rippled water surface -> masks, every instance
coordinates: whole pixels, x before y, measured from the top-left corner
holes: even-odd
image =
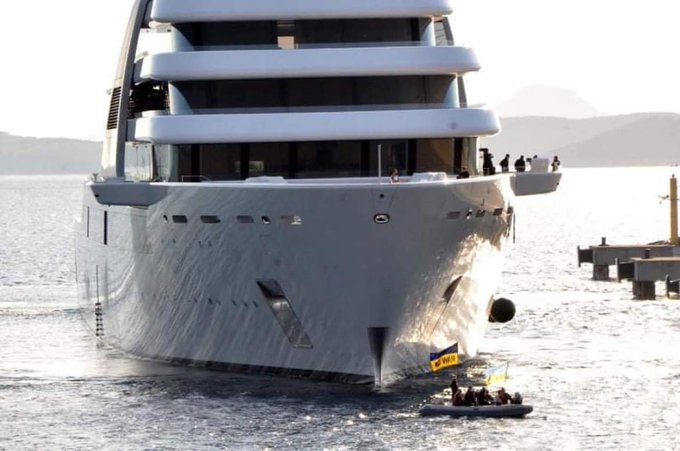
[[[394,448],[549,449],[599,448],[616,449],[678,449],[680,430],[680,301],[632,302],[629,284],[591,282],[591,267],[576,267],[576,245],[596,244],[603,235],[612,243],[646,243],[668,237],[668,207],[657,196],[667,193],[670,168],[567,170],[558,194],[517,200],[517,242],[509,251],[501,294],[516,301],[519,316],[509,325],[490,325],[479,359],[458,370],[459,377],[474,383],[483,369],[504,360],[510,362],[509,390],[519,390],[536,411],[524,420],[464,420],[419,418],[416,410],[427,401],[444,402],[449,375],[412,379],[381,391],[360,387],[218,373],[137,360],[99,345],[82,323],[75,298],[72,223],[79,210],[81,177],[0,177],[0,432],[0,449],[45,448],[165,449],[254,448]]]

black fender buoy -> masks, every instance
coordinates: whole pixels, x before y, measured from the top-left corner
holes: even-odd
[[[489,316],[489,322],[494,323],[506,323],[510,321],[514,318],[516,311],[514,303],[510,300],[506,298],[500,298],[493,301],[492,302],[491,308]]]

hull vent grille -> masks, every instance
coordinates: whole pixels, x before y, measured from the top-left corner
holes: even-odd
[[[118,87],[113,90],[111,97],[111,100],[107,123],[107,130],[117,129],[118,117],[120,106],[121,89],[122,88]]]

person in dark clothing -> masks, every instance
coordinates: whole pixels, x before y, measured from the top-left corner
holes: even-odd
[[[493,155],[486,149],[481,149],[483,156],[483,175],[495,175],[495,167],[493,163]]]
[[[522,154],[519,159],[515,161],[514,165],[515,167],[516,172],[525,172],[526,168],[526,163]]]
[[[455,405],[455,401],[456,393],[460,390],[457,381],[456,377],[454,376],[450,384],[452,398],[452,402],[454,406]]]
[[[551,164],[552,168],[553,173],[554,172],[558,171],[559,167],[561,164],[561,163],[558,158],[558,156],[554,156],[554,159]]]
[[[470,386],[467,390],[464,396],[464,402],[465,406],[472,406],[476,405],[476,397],[474,389]]]
[[[511,403],[514,404],[520,405],[523,403],[523,399],[522,395],[518,392],[517,391],[511,399]]]
[[[489,393],[487,389],[483,387],[484,388],[481,388],[477,394],[477,405],[483,406],[484,405],[491,405],[493,402],[493,398]]]
[[[498,405],[501,405],[510,404],[512,399],[510,395],[506,392],[504,388],[500,388],[497,393],[497,398],[494,402]]]
[[[502,173],[508,173],[509,171],[509,159],[510,155],[508,154],[506,154],[504,158],[500,161],[500,165],[501,167]]]
[[[464,406],[465,404],[464,396],[461,389],[459,387],[456,392],[453,394],[452,405],[455,406]]]

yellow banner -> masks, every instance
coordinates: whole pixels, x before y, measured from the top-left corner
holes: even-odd
[[[433,372],[437,372],[442,370],[459,364],[459,354],[447,354],[435,360],[431,361],[431,367]]]

